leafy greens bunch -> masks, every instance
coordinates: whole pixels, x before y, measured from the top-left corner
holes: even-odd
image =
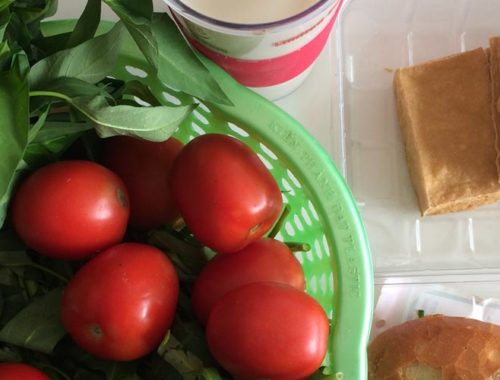
[[[81,16],[67,32],[47,36],[43,20],[57,12],[57,0],[0,0],[0,229],[0,357],[0,361],[22,361],[31,363],[49,373],[53,379],[128,379],[132,380],[147,379],[224,379],[224,371],[217,370],[206,346],[201,328],[195,321],[186,294],[181,293],[178,316],[170,334],[156,352],[138,361],[121,363],[99,360],[77,348],[67,336],[59,320],[59,305],[63,288],[80,264],[47,259],[34,254],[19,241],[8,222],[7,211],[14,187],[24,173],[69,154],[93,160],[99,138],[117,135],[131,135],[155,141],[166,140],[193,111],[198,99],[208,103],[231,104],[202,61],[187,45],[175,25],[166,14],[153,13],[152,0],[103,0],[121,20],[114,24],[101,23],[101,0],[89,0]],[[144,57],[149,75],[154,75],[165,88],[173,89],[182,101],[180,105],[167,105],[156,92],[138,79],[127,81],[114,78],[123,41],[131,36]],[[158,231],[142,240],[166,248],[183,248],[183,259],[172,258],[188,279],[199,270],[199,251],[173,232]]]

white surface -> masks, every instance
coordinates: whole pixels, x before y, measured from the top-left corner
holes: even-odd
[[[420,218],[415,195],[411,186],[396,114],[395,102],[392,87],[393,69],[481,46],[488,47],[488,38],[500,34],[500,2],[495,0],[388,0],[381,2],[370,0],[352,0],[345,10],[344,17],[338,26],[339,58],[341,84],[342,124],[333,124],[334,135],[340,137],[331,151],[340,165],[355,196],[364,219],[372,249],[376,271],[381,276],[426,275],[435,272],[441,275],[461,273],[463,280],[467,274],[493,275],[500,282],[500,204],[480,208],[474,211]]]

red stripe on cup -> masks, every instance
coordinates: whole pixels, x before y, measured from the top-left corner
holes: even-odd
[[[331,20],[315,38],[299,49],[285,55],[269,59],[257,60],[244,60],[226,56],[210,49],[198,41],[192,38],[188,33],[184,33],[191,45],[223,68],[239,82],[244,85],[250,87],[265,87],[272,86],[287,82],[299,75],[312,65],[321,52],[327,41],[340,9],[342,1],[340,1]]]

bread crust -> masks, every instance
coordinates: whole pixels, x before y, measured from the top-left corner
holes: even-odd
[[[369,380],[500,380],[500,326],[472,319],[439,315],[431,315],[395,326],[385,331],[373,340],[368,349],[369,369]]]

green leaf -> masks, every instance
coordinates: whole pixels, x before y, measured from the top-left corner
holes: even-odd
[[[25,250],[26,248],[25,244],[21,241],[17,234],[12,231],[4,230],[0,230],[0,251],[16,251]]]
[[[5,347],[0,348],[0,362],[18,362],[22,361],[22,358],[20,354],[17,350],[12,350],[9,346],[5,346]]]
[[[23,347],[40,352],[46,353],[50,353],[66,333],[60,321],[59,314],[62,289],[55,289],[32,302],[5,325],[0,331],[0,341]]]
[[[149,87],[145,84],[139,81],[135,80],[127,81],[123,90],[123,94],[134,96],[136,96],[142,100],[148,103],[152,106],[160,106],[161,104],[156,97],[151,91]]]
[[[32,53],[30,44],[35,36],[33,35],[34,31],[31,25],[24,22],[18,14],[12,11],[9,23],[6,29],[4,38],[9,41],[11,49],[14,43],[21,47],[29,56]]]
[[[196,55],[187,44],[173,21],[169,17],[166,13],[154,13],[152,21],[152,27],[153,33],[158,45],[158,77],[162,82],[171,87],[210,102],[225,104],[231,105],[231,103],[205,66],[201,63]]]
[[[64,49],[69,38],[72,32],[63,33],[49,36],[40,36],[34,39],[32,43],[42,51],[45,57],[49,56],[55,53]]]
[[[74,77],[60,77],[48,83],[44,89],[48,91],[60,92],[70,97],[74,97],[83,96],[93,97],[99,95],[105,96],[109,96],[107,92],[101,87],[96,85]]]
[[[116,135],[126,135],[133,136],[153,141],[164,141],[170,137],[186,117],[190,114],[195,105],[172,107],[167,106],[149,107],[137,107],[126,105],[110,106],[104,96],[88,97],[81,97],[71,98],[62,93],[39,91],[37,92],[31,92],[31,96],[52,96],[64,100],[79,111],[94,124],[96,130],[100,137],[104,138]]]
[[[71,98],[80,96],[93,97],[99,95],[112,98],[103,88],[94,84],[72,77],[61,77],[53,80],[44,85],[44,91],[62,93]],[[31,112],[38,110],[42,107],[53,102],[53,98],[49,97],[33,97],[30,104]]]
[[[2,226],[5,218],[9,200],[16,178],[16,173],[18,169],[22,164],[22,160],[28,140],[29,118],[29,107],[28,84],[26,77],[28,66],[25,56],[19,54],[13,57],[12,70],[0,73],[0,152],[2,152],[2,160],[0,160],[0,227]]]
[[[109,6],[125,25],[128,31],[148,61],[155,69],[157,68],[158,48],[155,38],[153,36],[151,28],[151,19],[153,11],[153,5],[152,0],[136,1],[138,0],[102,0]]]
[[[153,12],[153,1],[149,0],[145,0],[140,2],[133,0],[105,0],[104,2],[115,12],[119,10],[117,13],[125,13],[131,17],[135,17],[150,20],[152,16]],[[119,18],[122,15],[118,14]]]
[[[5,31],[7,27],[10,20],[10,12],[7,10],[2,11],[0,8],[0,41],[2,41],[4,39]],[[0,6],[1,8],[1,4]]]
[[[0,71],[6,68],[9,64],[11,60],[11,51],[10,49],[7,41],[4,41],[0,43]]]
[[[123,25],[118,23],[107,33],[99,36],[85,42],[73,48],[58,52],[38,62],[32,67],[29,78],[32,89],[41,89],[46,84],[55,79],[63,77],[73,77],[91,83],[96,83],[111,73],[115,66],[123,35]]]
[[[71,103],[94,123],[96,130],[100,137],[104,138],[116,135],[127,135],[134,136],[153,141],[163,141],[169,138],[174,132],[185,118],[191,113],[193,106],[173,107],[162,106],[154,107],[136,107],[125,105],[109,106],[103,97],[96,97],[92,99],[84,98],[78,98],[72,99]]]
[[[44,125],[47,117],[50,110],[50,105],[47,105],[43,111],[42,111],[37,120],[30,128],[28,135],[28,146],[35,139],[43,125]]]
[[[213,368],[204,368],[196,375],[196,380],[222,380],[222,378],[217,370]]]
[[[33,262],[26,253],[25,251],[0,251],[0,266],[24,266],[33,264]]]
[[[19,16],[22,22],[26,24],[35,23],[45,18],[52,16],[56,13],[58,0],[27,1],[21,1],[17,0],[19,1],[15,1],[11,9]]]
[[[7,40],[4,41],[5,32],[10,20],[10,13],[7,9],[3,11],[0,11],[0,71],[3,71],[10,61],[12,53]]]
[[[202,379],[211,380],[221,380],[221,379],[217,371],[213,368],[207,368],[201,360],[191,352],[185,349],[183,346],[173,335],[169,334],[165,339],[157,350],[158,354],[180,374],[184,380],[198,380]]]
[[[8,8],[15,0],[0,0],[0,12],[1,12]]]
[[[74,29],[73,30],[66,43],[66,48],[71,48],[76,46],[94,37],[96,31],[100,23],[101,17],[101,0],[88,0],[85,8]]]
[[[85,123],[59,122],[46,122],[44,126],[36,136],[32,142],[27,147],[24,159],[30,166],[38,166],[57,159],[63,153],[86,131],[93,127]]]

